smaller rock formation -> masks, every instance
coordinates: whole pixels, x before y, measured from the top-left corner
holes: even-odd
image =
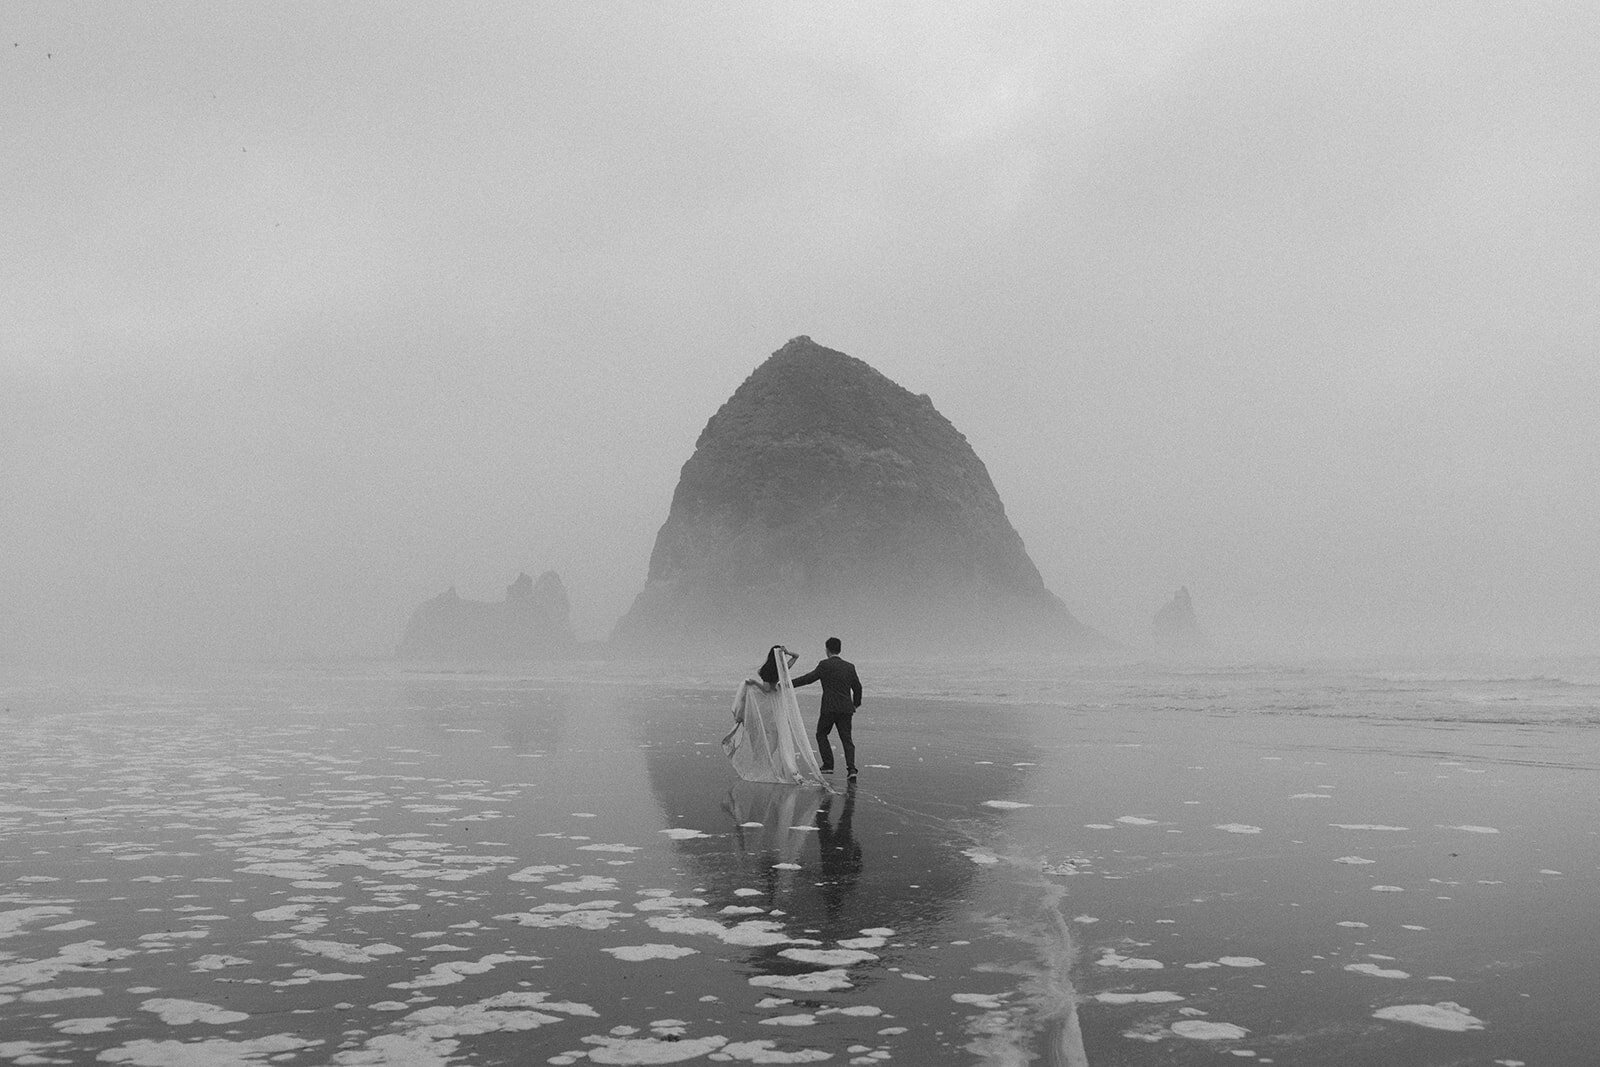
[[[413,613],[396,653],[403,659],[460,662],[523,661],[571,656],[578,644],[570,621],[570,606],[566,591],[557,573],[547,570],[536,582],[524,572],[507,588],[505,598],[498,602],[461,599],[454,587],[419,606]]]
[[[1198,623],[1187,586],[1178,588],[1171,601],[1155,614],[1152,625],[1152,638],[1155,649],[1159,655],[1177,657],[1202,655],[1215,650],[1212,641]]]

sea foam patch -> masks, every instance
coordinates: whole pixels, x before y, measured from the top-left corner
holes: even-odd
[[[257,1063],[277,1055],[320,1046],[321,1041],[300,1038],[290,1034],[276,1034],[253,1039],[237,1040],[210,1038],[197,1041],[139,1039],[101,1052],[96,1058],[101,1062],[130,1064],[136,1067],[189,1067],[193,1065],[215,1065],[219,1067]]]
[[[796,975],[757,975],[748,979],[748,985],[759,988],[778,989],[795,992],[820,992],[851,988],[853,984],[843,968],[832,968]]]
[[[800,962],[832,967],[847,966],[880,958],[875,954],[864,950],[841,949],[833,950],[801,948],[788,948],[779,951],[779,955]]]
[[[140,1009],[155,1014],[167,1025],[187,1025],[199,1023],[210,1025],[223,1025],[248,1019],[249,1014],[230,1010],[208,1003],[176,998],[152,998],[141,1002]]]
[[[409,981],[390,983],[390,988],[405,989],[421,989],[455,984],[465,980],[469,976],[485,973],[503,963],[538,961],[539,956],[505,953],[487,954],[476,961],[456,960],[435,965],[427,972]]]
[[[1162,969],[1164,965],[1158,960],[1125,956],[1110,949],[1105,949],[1101,958],[1096,961],[1098,966],[1129,970],[1156,969]]]
[[[21,933],[24,927],[30,924],[71,914],[72,909],[64,906],[47,905],[29,907],[0,912],[0,939],[14,937]]]
[[[387,943],[380,943],[364,946],[334,941],[295,939],[291,943],[302,951],[321,956],[341,963],[352,964],[370,963],[383,956],[399,953],[403,951],[399,946]]]
[[[1484,1021],[1473,1016],[1468,1009],[1455,1002],[1441,1002],[1434,1004],[1405,1004],[1388,1006],[1373,1012],[1373,1017],[1389,1021],[1403,1022],[1432,1029],[1460,1032],[1485,1029]]]
[[[43,1003],[103,996],[105,991],[92,987],[59,987],[28,991],[21,994],[19,999],[28,1003]]]
[[[684,946],[665,944],[650,943],[641,945],[610,947],[601,950],[620,960],[627,962],[639,962],[658,959],[670,960],[681,958],[688,955],[697,954],[698,950]]]
[[[549,884],[544,887],[549,891],[567,893],[610,892],[616,891],[618,884],[617,879],[594,875],[586,875],[580,878],[563,882]]]
[[[1149,991],[1132,993],[1106,992],[1094,995],[1099,1003],[1114,1005],[1167,1003],[1185,1000],[1184,995],[1170,991]]]
[[[107,949],[103,941],[88,941],[65,945],[58,949],[56,956],[38,960],[9,963],[0,961],[0,986],[22,986],[48,984],[64,971],[78,972],[98,964],[122,959],[135,954],[133,949]]]
[[[803,1064],[825,1061],[834,1058],[832,1053],[818,1049],[804,1049],[788,1051],[778,1049],[774,1040],[753,1040],[727,1043],[709,1057],[714,1060],[766,1064]]]
[[[76,1035],[86,1035],[110,1032],[117,1023],[124,1021],[121,1017],[112,1016],[102,1017],[82,1017],[62,1020],[52,1023],[52,1027],[62,1033]]]
[[[1249,1031],[1235,1024],[1195,1019],[1174,1022],[1170,1028],[1174,1034],[1187,1039],[1196,1040],[1237,1040],[1246,1036]]]

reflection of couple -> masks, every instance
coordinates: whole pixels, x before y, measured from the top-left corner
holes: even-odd
[[[858,776],[852,732],[853,714],[861,703],[862,687],[854,665],[840,657],[842,646],[838,638],[829,637],[824,645],[828,654],[813,671],[791,680],[789,669],[799,657],[780,644],[772,647],[756,678],[746,679],[736,695],[733,708],[735,727],[721,742],[738,775],[748,781],[792,784],[809,783],[826,785],[820,775],[833,771],[833,751],[828,735],[837,729],[850,779]],[[795,688],[821,681],[822,697],[816,736],[822,762],[813,753],[794,693]]]

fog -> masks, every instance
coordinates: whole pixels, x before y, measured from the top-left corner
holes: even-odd
[[[0,547],[0,660],[388,655],[416,603],[454,584],[464,596],[496,597],[520,570],[556,569],[568,584],[580,637],[603,638],[639,589],[680,468],[709,416],[765,356],[799,333],[860,358],[935,404],[974,444],[1046,582],[1083,621],[1135,646],[1180,583],[1219,643],[1241,654],[1594,651],[1600,641],[1600,358],[1600,79],[1594,76],[1600,14],[1591,4],[1166,2],[1095,0],[1075,4],[8,4],[0,12]]]

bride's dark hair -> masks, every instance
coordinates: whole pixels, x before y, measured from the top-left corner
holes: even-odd
[[[769,686],[776,686],[779,681],[779,670],[777,662],[777,650],[780,646],[775,645],[769,651],[768,657],[758,672],[759,678]]]

